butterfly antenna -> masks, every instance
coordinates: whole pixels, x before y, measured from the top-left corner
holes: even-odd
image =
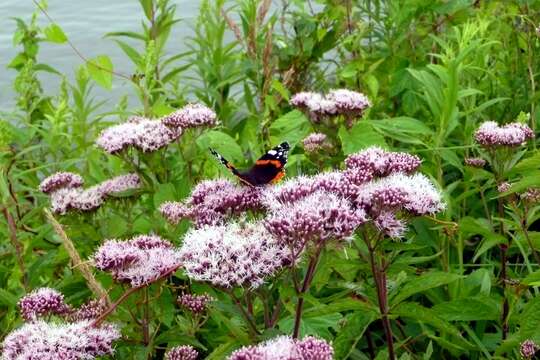
[[[227,160],[220,154],[212,148],[209,147],[209,150],[214,157],[229,170],[235,175],[238,176],[240,175],[239,171]]]

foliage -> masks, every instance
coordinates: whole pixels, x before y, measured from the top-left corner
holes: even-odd
[[[538,202],[530,200],[540,186],[540,155],[534,138],[521,147],[490,149],[475,142],[475,130],[485,121],[526,123],[536,133],[539,126],[538,92],[540,1],[420,0],[270,1],[266,0],[202,1],[192,37],[185,39],[189,52],[167,52],[172,27],[184,26],[171,0],[140,0],[142,24],[139,32],[120,30],[104,35],[114,41],[134,65],[135,74],[123,74],[106,53],[74,65],[73,82],[45,62],[39,51],[42,41],[76,49],[58,23],[37,21],[48,12],[44,0],[28,18],[17,18],[13,42],[19,51],[7,67],[17,74],[13,83],[17,105],[0,113],[0,335],[2,339],[23,324],[16,302],[34,289],[46,286],[60,291],[73,307],[95,298],[97,286],[113,301],[130,294],[107,315],[107,321],[121,324],[123,338],[115,343],[117,359],[163,358],[165,351],[176,345],[192,345],[205,359],[222,359],[238,348],[284,334],[313,335],[333,343],[335,359],[384,359],[395,353],[399,359],[520,359],[520,343],[528,339],[540,343],[539,293],[540,239]],[[107,239],[129,239],[142,234],[156,234],[179,247],[194,224],[186,220],[170,225],[160,213],[162,203],[185,200],[203,180],[229,176],[206,150],[211,146],[240,168],[247,168],[265,151],[283,141],[291,143],[287,173],[290,178],[341,169],[346,158],[373,145],[417,155],[423,161],[420,169],[442,192],[447,209],[436,215],[412,216],[403,240],[380,239],[375,227],[355,232],[350,243],[311,248],[291,272],[283,270],[257,288],[224,289],[190,279],[181,269],[137,290],[115,280],[85,263]],[[185,128],[179,140],[158,151],[108,154],[94,144],[103,130],[135,115],[158,119],[196,101],[215,111],[219,126]],[[38,189],[43,178],[60,171],[80,173],[88,187],[129,172],[140,176],[141,188],[116,193],[96,211],[47,216],[51,198]],[[345,122],[318,123],[291,105],[291,98],[302,90],[326,94],[338,87],[366,93],[372,105],[352,127]],[[202,313],[189,312],[175,301],[182,293],[209,294],[213,299]],[[301,141],[312,132],[325,132],[332,148],[314,153],[304,150]],[[56,93],[44,93],[38,74],[45,71],[62,79]],[[125,95],[118,104],[95,100],[95,87],[107,93],[113,89]],[[464,160],[477,155],[488,162],[484,168],[466,166]],[[246,216],[249,221],[267,216],[250,210]],[[128,97],[139,101],[128,108]],[[299,279],[305,281],[306,288],[297,287]]]

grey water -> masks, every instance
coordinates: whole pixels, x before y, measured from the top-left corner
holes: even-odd
[[[129,59],[112,39],[103,36],[109,32],[124,31],[140,31],[142,27],[141,22],[145,17],[138,0],[49,0],[47,13],[64,31],[69,39],[86,58],[92,58],[102,54],[111,57],[115,71],[129,75],[133,73],[134,67]],[[12,69],[8,69],[7,65],[20,49],[13,46],[12,38],[16,28],[16,22],[11,18],[18,17],[28,22],[36,8],[32,0],[0,0],[0,112],[10,110],[16,101],[12,83],[17,73]],[[174,26],[166,52],[176,54],[187,50],[186,40],[193,32],[193,26],[199,10],[200,0],[171,0],[177,7],[176,16],[183,20]],[[68,44],[58,44],[41,42],[37,61],[52,66],[72,82],[76,68],[85,63]],[[97,99],[108,99],[107,107],[112,108],[115,102],[123,95],[132,93],[131,85],[125,80],[114,78],[112,90],[104,90],[95,85],[93,93]],[[39,76],[45,92],[53,95],[57,93],[61,80],[60,76],[41,72]],[[38,25],[45,27],[50,23],[41,12],[38,16]],[[131,45],[142,45],[133,41],[125,40]]]

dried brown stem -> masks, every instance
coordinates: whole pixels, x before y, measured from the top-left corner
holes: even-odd
[[[2,211],[7,223],[9,231],[9,235],[10,241],[15,250],[16,257],[18,266],[22,276],[22,282],[25,290],[28,290],[28,275],[25,269],[24,261],[23,256],[23,245],[19,241],[17,237],[17,227],[14,218],[5,206]]]
[[[87,262],[83,262],[73,243],[69,238],[59,222],[54,217],[49,210],[45,209],[45,215],[54,230],[60,238],[73,264],[73,267],[78,269],[78,270],[85,279],[89,289],[93,292],[96,297],[105,301],[108,306],[112,303],[107,292],[96,279],[93,274],[90,266]]]

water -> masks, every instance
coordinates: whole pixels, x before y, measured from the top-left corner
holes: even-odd
[[[49,0],[48,13],[62,28],[70,40],[85,57],[90,58],[100,55],[106,55],[111,58],[115,70],[124,74],[132,74],[134,69],[130,61],[111,38],[103,38],[106,33],[116,31],[139,31],[144,16],[138,0]],[[16,74],[15,70],[5,68],[19,50],[13,46],[12,37],[17,25],[10,18],[19,17],[28,22],[36,5],[30,0],[0,0],[0,111],[10,109],[14,103],[14,94],[12,90],[12,82]],[[198,12],[200,0],[171,0],[171,4],[177,4],[176,16],[184,20],[174,26],[167,50],[168,53],[178,53],[187,50],[185,39],[192,34],[192,27]],[[38,58],[39,62],[48,64],[72,80],[75,69],[84,63],[67,44],[55,44],[42,42]],[[131,86],[126,80],[114,78],[112,92],[95,87],[94,94],[99,98],[109,99],[109,106],[114,106],[114,102],[122,95],[132,92]],[[57,93],[60,82],[59,76],[41,72],[40,77],[45,91],[50,94]],[[49,24],[44,15],[40,13],[38,17],[41,27]],[[124,40],[132,45],[141,45],[136,42]]]

